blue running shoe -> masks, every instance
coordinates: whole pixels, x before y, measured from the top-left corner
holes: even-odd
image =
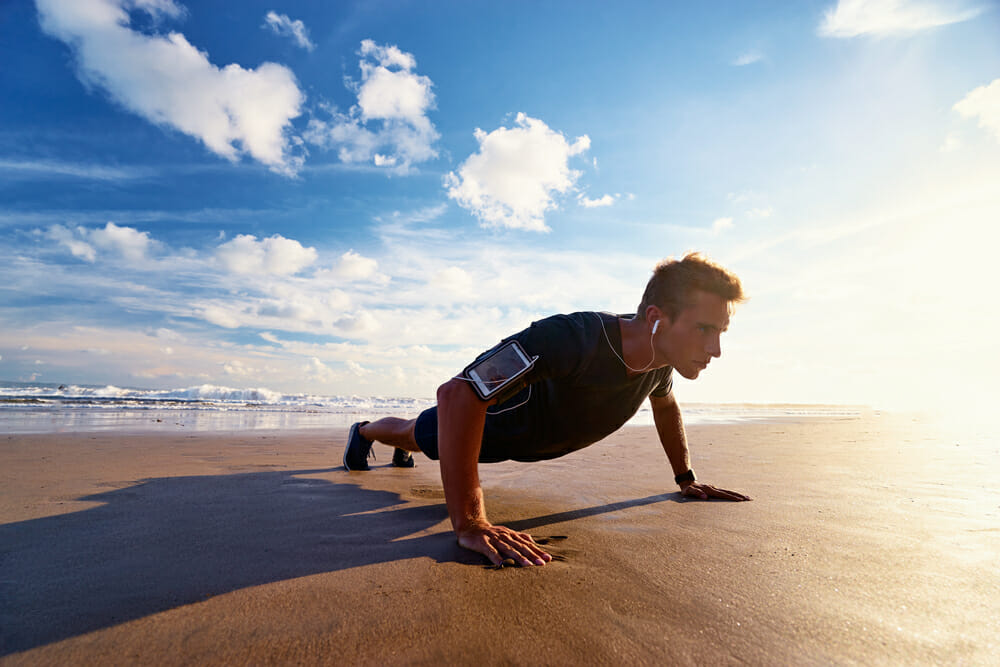
[[[370,469],[366,459],[375,457],[372,448],[373,442],[363,437],[360,433],[359,429],[370,422],[364,421],[353,424],[350,430],[348,442],[344,452],[343,461],[344,467],[349,471],[366,471]]]

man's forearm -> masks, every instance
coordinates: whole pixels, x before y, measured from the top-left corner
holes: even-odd
[[[468,386],[457,380],[453,380],[438,389],[438,446],[442,479],[447,507],[455,532],[479,525],[488,525],[484,500],[478,474],[478,458],[481,445],[487,404],[479,400]]]
[[[671,464],[675,477],[684,473],[691,469],[690,458],[683,421],[679,407],[671,395],[666,397],[651,398],[654,420],[662,446]],[[690,479],[686,481],[682,480],[679,485],[683,496],[705,500],[713,498],[735,501],[744,501],[752,499],[741,493],[720,488]]]
[[[490,524],[486,516],[484,498],[478,475],[478,459],[480,453],[488,403],[481,401],[466,383],[453,379],[438,389],[438,452],[447,508],[459,544],[463,547],[483,554],[495,565],[500,566],[504,559],[511,558],[520,566],[543,565],[553,557],[537,546],[528,534]]]
[[[690,469],[690,458],[683,421],[679,406],[671,396],[652,404],[654,420],[660,441],[673,470],[675,476],[683,473]]]

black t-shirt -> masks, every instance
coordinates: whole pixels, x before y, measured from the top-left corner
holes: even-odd
[[[671,367],[666,367],[630,376],[623,363],[615,354],[621,355],[621,337],[617,316],[605,313],[580,312],[566,315],[557,315],[535,322],[528,328],[508,338],[517,340],[529,355],[540,357],[526,377],[529,387],[501,404],[491,407],[486,418],[480,462],[492,462],[505,460],[532,461],[556,458],[595,443],[623,426],[637,411],[648,396],[666,396],[672,389]],[[522,402],[519,407],[500,413]]]

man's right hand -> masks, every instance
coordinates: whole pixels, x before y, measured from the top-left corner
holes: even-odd
[[[478,524],[456,531],[460,546],[485,555],[494,565],[499,566],[506,559],[512,559],[520,566],[542,565],[552,560],[552,556],[540,548],[529,534],[515,531],[506,527],[491,524],[487,522]]]

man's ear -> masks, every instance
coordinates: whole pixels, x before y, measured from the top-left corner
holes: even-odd
[[[668,327],[671,324],[670,319],[660,308],[654,305],[648,305],[644,313],[646,322],[648,322],[651,327],[653,322],[660,321],[660,328]]]

